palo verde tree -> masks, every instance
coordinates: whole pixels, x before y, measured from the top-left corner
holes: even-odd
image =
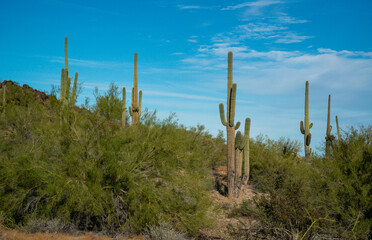
[[[225,119],[224,107],[223,103],[220,103],[219,108],[221,121],[224,126],[226,126],[227,132],[227,168],[228,174],[227,172],[228,178],[228,198],[234,198],[235,178],[235,131],[240,127],[240,122],[234,123],[235,111],[236,95],[236,91],[237,87],[236,83],[233,83],[233,53],[228,51],[228,72],[227,93],[227,104],[226,117]]]

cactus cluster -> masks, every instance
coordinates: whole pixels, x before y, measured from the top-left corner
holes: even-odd
[[[227,95],[227,104],[226,117],[225,119],[224,106],[222,102],[219,105],[220,118],[223,125],[226,126],[227,132],[227,150],[228,154],[227,159],[227,164],[228,186],[228,198],[234,198],[235,178],[235,131],[240,127],[240,122],[234,123],[235,111],[236,97],[236,93],[237,87],[236,83],[233,83],[233,74],[232,70],[233,66],[233,53],[229,51],[228,56],[228,72]]]
[[[135,53],[134,58],[134,86],[132,89],[132,100],[131,107],[129,107],[129,113],[132,118],[132,126],[134,126],[139,122],[141,114],[142,96],[142,91],[139,92],[139,96],[138,93],[138,86],[137,67],[137,53]]]
[[[71,79],[69,76],[68,60],[67,43],[68,39],[66,35],[65,40],[65,67],[61,72],[61,83],[60,100],[62,104],[64,107],[69,106],[74,106],[76,102],[76,94],[77,86],[78,72],[75,73],[75,76],[73,86],[72,93],[70,93],[70,89]]]
[[[305,117],[304,121],[301,121],[300,124],[300,130],[303,135],[304,135],[304,139],[305,157],[308,162],[310,160],[311,148],[310,149],[311,136],[310,129],[312,128],[313,124],[312,122],[310,125],[309,120],[309,83],[310,82],[306,81],[305,94]]]

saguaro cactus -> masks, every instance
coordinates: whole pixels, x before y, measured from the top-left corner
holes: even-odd
[[[227,132],[227,158],[228,180],[228,197],[233,199],[234,193],[233,195],[234,190],[235,170],[235,149],[234,151],[235,143],[235,130],[239,128],[241,122],[237,122],[235,126],[234,121],[235,113],[236,93],[237,85],[233,81],[232,62],[233,64],[233,53],[229,51],[228,56],[228,72],[227,95],[227,106],[226,117],[225,119],[224,106],[221,102],[219,108],[221,121],[224,126],[226,126]]]
[[[75,77],[73,85],[72,93],[70,95],[70,90],[71,78],[69,77],[68,60],[68,56],[67,45],[68,39],[66,35],[65,40],[65,67],[66,68],[62,69],[61,76],[61,83],[60,102],[61,100],[63,106],[65,107],[69,105],[74,106],[76,102],[76,90],[77,86],[78,72],[75,73]]]
[[[310,148],[311,136],[310,129],[313,125],[313,123],[309,124],[309,83],[310,82],[306,81],[305,96],[305,116],[304,123],[302,120],[300,123],[300,129],[301,133],[304,135],[304,139],[305,157],[308,162],[310,159]]]
[[[244,137],[239,130],[236,134],[235,143],[235,188],[239,190],[242,184],[247,184],[249,179],[249,140],[250,122],[250,118],[246,118],[245,123],[245,132]],[[236,196],[240,195],[238,194],[240,193],[236,192]]]
[[[336,118],[337,133],[338,135],[338,143],[342,142],[341,141],[341,136],[339,126],[338,120],[338,116],[336,115],[335,119]]]
[[[240,188],[241,184],[242,176],[243,160],[244,140],[240,131],[239,130],[236,134],[235,141],[235,180],[234,178],[235,184],[235,189],[238,188]],[[235,193],[238,194],[238,192]]]
[[[132,103],[130,108],[129,106],[129,113],[132,118],[132,126],[136,125],[139,122],[141,113],[142,95],[142,91],[139,92],[139,97],[138,94],[138,86],[137,67],[137,53],[135,53],[134,60],[134,86],[132,89]]]
[[[250,128],[251,120],[250,118],[246,118],[245,121],[245,133],[243,139],[244,139],[243,158],[244,159],[243,166],[243,178],[242,182],[246,185],[248,183],[250,170],[249,151],[250,133]]]
[[[329,95],[328,100],[328,107],[327,120],[326,137],[325,136],[326,142],[326,150],[325,154],[326,158],[329,158],[330,156],[330,152],[332,141],[333,141],[335,137],[332,135],[331,134],[332,126],[330,124],[330,109],[331,95]]]
[[[122,128],[124,129],[126,126],[126,119],[127,121],[126,116],[126,90],[123,86],[122,93]]]

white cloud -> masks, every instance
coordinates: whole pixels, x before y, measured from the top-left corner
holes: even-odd
[[[295,43],[302,42],[310,38],[314,38],[312,36],[308,36],[300,35],[292,31],[288,30],[288,27],[276,24],[262,23],[250,23],[236,26],[232,31],[218,34],[212,38],[212,42],[217,42],[235,44],[248,40],[264,40],[268,42],[283,43],[287,44],[291,43]]]
[[[197,5],[177,5],[178,8],[182,10],[190,10],[197,9],[201,9],[201,7]]]
[[[256,9],[268,6],[275,4],[283,3],[282,1],[274,0],[259,0],[257,1],[247,2],[236,5],[226,7],[221,9],[222,10],[233,10],[247,7],[256,8]]]

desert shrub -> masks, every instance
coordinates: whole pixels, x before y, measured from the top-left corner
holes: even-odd
[[[215,150],[218,143],[201,125],[190,130],[178,125],[173,116],[163,120],[157,120],[155,112],[143,112],[141,122],[136,128],[121,129],[119,121],[112,120],[100,111],[92,113],[75,108],[70,110],[68,126],[61,128],[60,103],[52,99],[44,102],[31,98],[29,102],[22,104],[9,98],[4,117],[0,119],[0,133],[2,137],[0,143],[0,210],[3,214],[3,224],[10,226],[23,225],[27,226],[38,219],[58,219],[67,224],[72,224],[77,230],[89,230],[111,232],[119,231],[126,232],[141,232],[149,226],[156,226],[161,222],[168,223],[173,229],[194,235],[200,228],[208,226],[211,222],[206,213],[210,203],[207,192],[213,187],[208,177],[208,171],[219,152]],[[8,91],[15,96],[26,95],[17,93],[21,89],[15,88]],[[110,102],[115,105],[118,100]]]
[[[371,169],[371,144],[372,128],[361,127],[357,129],[351,128],[341,143],[334,142],[333,149],[333,159],[327,159],[314,155],[310,164],[297,155],[297,144],[287,140],[274,141],[260,136],[251,143],[252,185],[265,193],[249,202],[245,201],[233,211],[233,215],[248,216],[259,220],[259,225],[236,230],[237,237],[266,236],[267,238],[296,239],[330,238],[334,237],[344,239],[370,239],[371,223],[371,179],[370,175]],[[291,147],[292,151],[283,151],[282,145]]]
[[[318,167],[324,176],[326,187],[325,193],[323,197],[327,200],[327,206],[331,211],[331,215],[337,223],[333,226],[334,228],[333,234],[338,237],[360,239],[372,239],[372,207],[371,203],[372,189],[372,179],[371,175],[372,169],[372,126],[365,127],[361,126],[357,128],[352,127],[345,132],[341,142],[334,141],[332,146],[333,152],[333,158],[328,160],[323,159],[318,161]]]
[[[189,239],[184,233],[178,232],[171,228],[168,224],[163,224],[163,223],[157,226],[150,226],[145,232],[145,237],[150,240],[185,240]]]

